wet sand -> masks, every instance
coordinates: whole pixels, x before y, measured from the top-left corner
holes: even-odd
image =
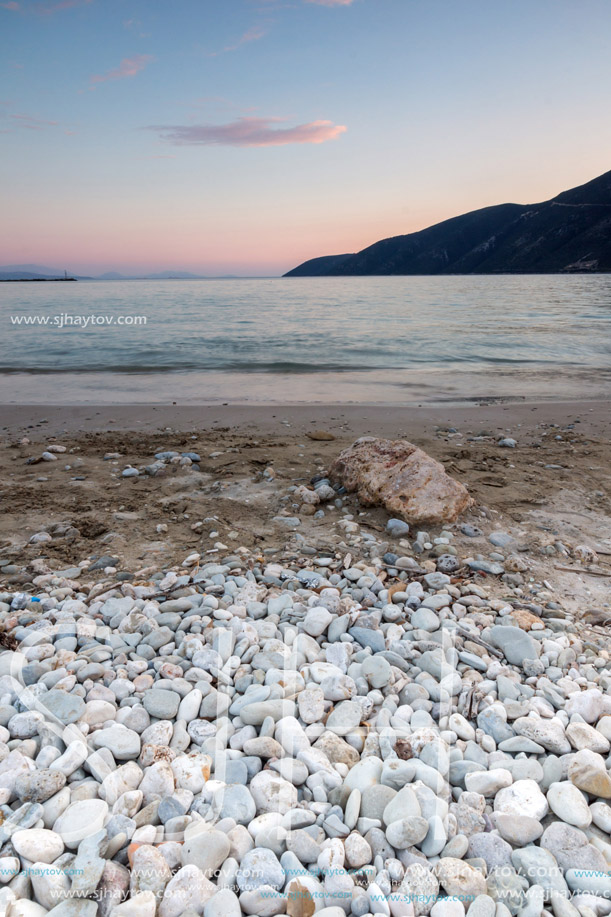
[[[329,428],[338,438],[372,435],[396,438],[427,439],[439,427],[458,426],[463,433],[475,433],[483,428],[498,432],[522,427],[529,431],[541,423],[565,425],[578,422],[580,433],[609,439],[611,435],[611,413],[607,400],[545,401],[508,401],[483,399],[475,404],[437,404],[424,406],[371,404],[277,404],[268,405],[234,404],[172,405],[168,404],[108,405],[0,405],[0,432],[7,437],[36,433],[36,437],[118,430],[148,433],[170,429],[181,432],[222,427],[238,432],[255,431],[267,435],[287,431],[287,422],[294,434],[306,433],[315,428]]]

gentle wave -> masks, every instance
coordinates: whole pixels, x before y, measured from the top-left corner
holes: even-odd
[[[364,373],[401,371],[407,368],[401,365],[375,364],[364,366],[355,366],[346,364],[302,363],[277,362],[273,363],[249,363],[248,362],[214,363],[206,366],[196,363],[182,363],[180,367],[161,364],[93,364],[78,366],[41,367],[24,365],[20,367],[0,365],[0,374],[17,375],[21,374],[38,375],[105,373],[138,374],[181,374],[193,372],[204,373],[211,373],[227,372],[241,374],[253,374],[290,375],[297,374],[310,375],[322,373]],[[579,367],[582,363],[558,363],[554,361],[538,360],[517,360],[497,358],[489,358],[488,362],[495,366],[534,366],[549,369],[573,366]],[[477,366],[480,362],[465,358],[455,361],[456,367],[471,365]],[[421,361],[421,365],[427,365],[430,361]],[[452,364],[446,364],[445,369],[451,368]],[[417,365],[420,361],[413,361],[413,365]],[[607,372],[601,368],[601,373]]]
[[[360,379],[369,386],[384,382],[396,386],[412,384],[415,372],[427,377],[446,373],[453,396],[467,373],[484,377],[505,372],[507,390],[513,379],[529,377],[535,389],[544,373],[603,381],[611,365],[611,275],[533,276],[493,276],[324,278],[206,281],[79,282],[71,285],[51,284],[11,284],[0,290],[0,374],[7,379],[5,391],[21,377],[66,378],[98,377],[101,392],[115,389],[110,378],[143,376],[154,386],[154,377],[174,378],[173,391],[191,391],[196,379],[241,379],[245,393],[250,385],[262,391],[265,376],[281,387],[281,378],[308,377],[308,387],[319,398],[333,397],[334,380]],[[11,323],[13,316],[108,316],[112,322],[84,327]],[[126,316],[146,316],[145,325],[131,326],[116,323]],[[477,388],[486,392],[487,381]]]

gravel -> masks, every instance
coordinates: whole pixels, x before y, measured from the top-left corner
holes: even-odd
[[[117,582],[118,558],[107,555],[93,562],[101,580],[57,574],[39,567],[30,594],[0,593],[0,718],[0,905],[7,917],[95,917],[237,917],[241,914],[337,917],[463,917],[543,917],[585,917],[609,913],[611,846],[611,667],[607,634],[588,632],[555,602],[526,607],[520,587],[495,587],[507,564],[480,556],[462,560],[446,532],[417,533],[414,548],[419,560],[375,548],[345,556],[320,546],[306,555],[282,548],[271,562],[243,548],[213,563],[194,551],[180,565]],[[511,549],[513,537],[499,530],[488,538],[496,548]],[[386,529],[393,538],[407,538],[410,528],[391,519]],[[463,524],[463,534],[479,538],[479,529]],[[159,463],[179,455],[159,453]],[[199,461],[191,452],[178,460]]]

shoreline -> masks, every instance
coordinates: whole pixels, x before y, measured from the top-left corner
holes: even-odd
[[[13,436],[41,426],[45,435],[71,434],[115,430],[149,432],[170,428],[177,431],[222,424],[237,431],[256,429],[265,434],[278,433],[286,422],[297,428],[292,431],[305,433],[314,425],[339,424],[343,436],[375,435],[399,438],[408,434],[422,437],[433,432],[436,426],[461,424],[474,426],[493,425],[498,431],[523,423],[553,423],[580,422],[582,434],[590,431],[600,436],[610,436],[611,426],[607,400],[503,401],[409,405],[372,403],[300,404],[283,403],[273,404],[238,403],[187,405],[161,403],[153,404],[92,404],[88,405],[0,404],[0,431],[5,435]]]
[[[259,371],[256,365],[245,366],[248,371],[209,370],[135,371],[103,371],[91,370],[58,372],[52,368],[33,373],[23,370],[0,371],[0,405],[37,405],[90,406],[139,405],[144,410],[164,404],[187,407],[240,405],[260,408],[288,404],[296,406],[377,405],[396,408],[462,406],[493,402],[498,403],[607,401],[611,396],[611,370],[586,366],[478,366],[419,365],[398,369],[319,369],[311,366],[309,371]]]

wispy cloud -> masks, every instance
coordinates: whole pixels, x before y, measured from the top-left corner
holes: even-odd
[[[0,121],[4,122],[4,133],[11,132],[16,129],[24,129],[40,131],[50,128],[68,128],[72,126],[68,123],[63,122],[53,119],[45,118],[22,111],[16,110],[14,100],[6,99],[0,99]]]
[[[207,56],[214,57],[227,52],[234,52],[244,45],[261,39],[267,34],[267,30],[259,26],[254,26],[245,32],[234,42],[224,47],[219,51],[209,52]]]
[[[244,117],[226,124],[216,125],[209,124],[191,125],[151,126],[146,129],[158,132],[163,139],[176,145],[223,145],[245,147],[255,147],[276,146],[292,144],[320,144],[338,137],[347,130],[346,126],[333,124],[330,120],[319,120],[292,127],[280,127],[286,122],[279,118],[266,118]]]
[[[35,129],[41,129],[47,126],[57,126],[59,122],[54,120],[47,120],[19,113],[14,113],[9,116],[13,119],[19,121],[25,126]]]
[[[150,55],[137,55],[131,58],[124,58],[119,65],[119,66],[103,74],[90,76],[91,89],[104,82],[132,77],[136,75],[146,67],[154,58]]]
[[[10,0],[10,2],[6,2],[0,3],[0,7],[12,11],[19,11],[21,8],[20,3],[15,0]]]
[[[337,6],[346,6],[351,5],[354,0],[305,0],[307,2],[330,7]]]
[[[37,11],[42,15],[50,15],[80,6],[85,6],[91,4],[94,0],[58,0],[60,1],[49,5],[42,4],[37,7]]]

